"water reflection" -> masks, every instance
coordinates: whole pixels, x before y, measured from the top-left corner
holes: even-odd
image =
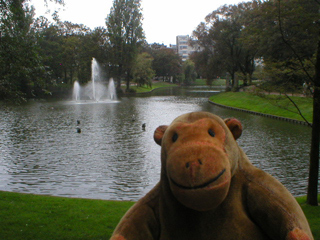
[[[209,104],[207,98],[217,90],[198,89],[184,89],[174,88],[155,92],[141,97],[130,97],[122,98],[120,102],[109,104],[81,104],[75,105],[62,102],[33,102],[19,107],[3,108],[0,112],[0,190],[77,197],[122,200],[137,200],[152,188],[159,181],[160,167],[160,147],[153,142],[153,132],[157,126],[169,123],[179,115],[188,112],[206,110],[224,117],[236,117],[242,122],[245,128],[243,135],[238,141],[241,146],[255,165],[270,173],[280,180],[296,195],[305,194],[308,171],[308,160],[310,131],[307,127],[225,109]],[[76,133],[77,120],[80,120],[81,134]],[[146,123],[146,131],[141,128],[142,123]],[[131,121],[134,114],[136,121]]]

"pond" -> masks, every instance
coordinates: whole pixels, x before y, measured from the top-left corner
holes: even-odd
[[[235,117],[241,121],[244,127],[244,132],[238,142],[254,165],[273,175],[278,179],[296,196],[306,194],[309,160],[310,136],[311,132],[308,127],[226,109],[208,103],[208,97],[219,92],[219,89],[185,88],[158,89],[152,93],[141,96],[124,97],[117,102],[88,104],[75,104],[71,102],[47,102],[35,101],[19,106],[2,106],[0,113],[0,190],[25,193],[44,194],[58,196],[115,200],[137,200],[145,194],[158,182],[160,175],[160,148],[153,140],[153,132],[159,125],[170,124],[173,119],[182,114],[193,111],[207,111],[217,114],[223,118]],[[147,123],[145,131],[141,127],[143,123]],[[81,133],[77,133],[76,127],[81,127]]]

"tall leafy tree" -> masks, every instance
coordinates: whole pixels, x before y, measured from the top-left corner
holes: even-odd
[[[132,72],[134,81],[138,84],[139,87],[146,85],[151,87],[152,85],[152,79],[155,75],[155,73],[153,69],[152,68],[152,63],[153,59],[150,54],[146,53],[148,52],[143,52],[137,56],[135,63],[134,63]]]
[[[320,50],[319,20],[320,4],[318,0],[275,0],[263,1],[255,0],[253,8],[248,11],[248,15],[252,20],[246,29],[248,36],[256,40],[255,45],[259,50],[259,55],[263,58],[266,72],[273,88],[281,88],[285,91],[292,89],[299,89],[304,81],[310,83],[313,87],[314,91],[311,95],[313,96],[313,115],[312,134],[310,154],[310,164],[308,184],[307,202],[312,205],[318,205],[319,157],[320,125]]]
[[[126,78],[127,90],[129,90],[130,79],[131,79],[133,61],[138,53],[139,48],[143,42],[144,36],[142,25],[142,17],[140,0],[114,0],[113,5],[106,20],[106,24],[108,32],[108,39],[110,46],[110,51],[109,53],[111,57],[110,61],[113,67],[113,74],[117,81],[117,88],[120,89],[121,81],[122,77]]]
[[[225,71],[222,66],[222,62],[219,57],[216,57],[215,52],[215,40],[209,36],[209,28],[206,24],[201,22],[193,33],[194,38],[197,39],[198,44],[202,46],[203,50],[200,52],[194,52],[191,56],[192,60],[195,64],[196,71],[203,77],[207,79],[207,83],[210,85],[215,78],[223,72]],[[193,44],[193,41],[190,42]]]
[[[237,5],[226,5],[213,12],[206,18],[208,22],[212,22],[212,26],[209,31],[209,35],[215,40],[214,51],[214,57],[222,60],[223,68],[230,74],[233,88],[237,91],[238,85],[237,79],[235,75],[239,68],[238,64],[241,52],[241,46],[239,42],[241,26],[237,12]]]
[[[10,99],[17,101],[30,97],[35,97],[45,92],[44,90],[46,86],[46,73],[39,47],[37,39],[36,28],[32,27],[33,21],[33,8],[28,5],[26,0],[2,0],[0,3],[0,65],[0,99]],[[63,0],[53,0],[57,3],[63,4]]]
[[[181,58],[173,49],[165,48],[159,48],[161,49],[156,49],[152,51],[152,55],[154,59],[153,64],[152,63],[154,71],[155,69],[156,75],[157,77],[161,77],[165,80],[170,81],[171,79],[176,82],[177,77],[182,74],[182,62]]]
[[[38,90],[43,88],[43,67],[41,63],[41,58],[38,54],[35,35],[31,28],[31,26],[33,19],[33,11],[23,4],[24,0],[7,0],[0,2],[1,10],[0,33],[1,31],[0,46],[0,53],[1,57],[0,64],[0,96],[3,98],[10,98],[18,100],[27,97],[31,97],[35,95]]]
[[[308,82],[313,86],[314,92],[312,93],[313,99],[313,116],[312,133],[310,155],[310,163],[307,198],[307,202],[312,205],[318,205],[319,157],[320,127],[320,50],[319,20],[320,3],[316,0],[272,0],[268,1],[256,1],[256,6],[250,13],[254,20],[252,22],[248,30],[254,38],[258,38],[260,42],[260,53],[264,61],[269,78],[273,87],[278,89],[282,87],[285,91],[300,88],[304,82]]]
[[[182,67],[183,69],[183,84],[188,86],[189,85],[196,80],[197,74],[195,70],[195,64],[189,59],[184,62]]]
[[[319,29],[320,23],[320,2],[308,0],[293,0],[289,1],[277,0],[268,4],[276,6],[278,20],[275,24],[278,28],[282,42],[287,50],[287,62],[286,68],[288,72],[293,71],[302,72],[304,76],[313,86],[314,92],[312,93],[313,99],[313,118],[311,144],[310,155],[310,161],[308,185],[307,200],[308,204],[318,206],[318,192],[319,170],[319,155],[320,133],[320,33]],[[294,72],[290,75],[295,76]]]

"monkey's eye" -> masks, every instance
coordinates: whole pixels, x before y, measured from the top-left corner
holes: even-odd
[[[178,137],[178,134],[176,133],[174,133],[172,137],[172,141],[173,143],[177,141]]]
[[[213,130],[211,129],[209,129],[208,132],[211,137],[215,137],[215,134]]]

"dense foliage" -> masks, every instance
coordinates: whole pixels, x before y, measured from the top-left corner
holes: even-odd
[[[14,97],[22,99],[33,94],[32,89],[42,88],[44,74],[41,56],[38,53],[38,47],[35,43],[36,38],[34,33],[31,28],[32,20],[32,9],[27,8],[23,9],[23,0],[16,0],[12,1],[1,1],[1,13],[0,32],[1,36],[0,53],[0,74],[1,78],[0,85],[0,90],[2,98],[10,98]],[[38,81],[33,81],[36,77]]]
[[[82,24],[77,24],[65,21],[61,21],[57,12],[52,15],[52,22],[44,17],[35,18],[34,9],[28,4],[28,0],[2,0],[0,5],[0,100],[10,100],[18,102],[31,98],[65,95],[75,81],[84,84],[91,80],[91,65],[92,57],[96,58],[107,74],[107,78],[113,77],[117,80],[119,88],[121,81],[126,80],[128,90],[131,81],[141,84],[150,84],[155,72],[167,76],[174,76],[180,74],[181,61],[177,54],[170,49],[165,51],[154,49],[145,42],[142,24],[142,17],[140,1],[136,0],[125,1],[121,0],[115,0],[109,14],[106,18],[106,27],[91,29]],[[138,67],[145,60],[151,69],[145,69]],[[166,65],[160,66],[163,59],[169,60]],[[142,52],[149,52],[151,58],[141,54]],[[63,0],[50,0],[63,4]],[[138,68],[133,71],[134,66]],[[44,4],[48,1],[43,0]]]
[[[272,86],[288,91],[302,86],[303,82],[310,82],[310,77],[314,75],[315,55],[317,46],[319,26],[318,27],[319,11],[319,3],[314,0],[255,0],[248,2],[243,2],[236,5],[224,5],[211,13],[205,18],[206,22],[199,25],[192,35],[196,39],[204,50],[195,54],[192,58],[196,62],[197,69],[205,78],[212,79],[222,75],[230,75],[231,87],[236,91],[239,87],[237,75],[243,79],[245,84],[251,84],[252,75],[257,64],[263,64],[265,72],[264,80],[271,82]]]

